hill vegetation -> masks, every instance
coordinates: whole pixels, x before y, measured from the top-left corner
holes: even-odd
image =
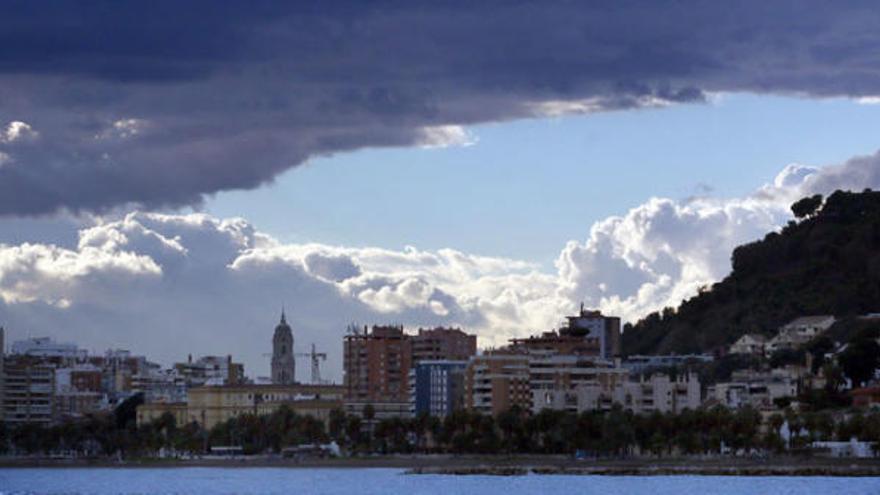
[[[732,254],[732,272],[723,280],[701,290],[699,294],[683,302],[678,309],[669,308],[651,314],[635,324],[625,326],[622,342],[624,354],[652,354],[710,352],[729,345],[745,333],[757,333],[772,337],[780,326],[799,316],[829,314],[837,316],[843,322],[832,330],[837,334],[845,334],[857,315],[880,311],[880,193],[867,190],[861,193],[837,191],[824,200],[819,195],[802,199],[791,206],[798,221],[792,221],[779,232],[770,232],[762,240],[737,247]]]

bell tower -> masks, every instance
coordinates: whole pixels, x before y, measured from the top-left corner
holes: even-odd
[[[271,364],[272,383],[277,384],[291,384],[295,383],[295,358],[293,352],[294,340],[291,327],[287,324],[284,310],[282,310],[280,322],[275,328],[273,339],[273,348]]]

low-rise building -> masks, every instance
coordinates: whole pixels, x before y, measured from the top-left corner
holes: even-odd
[[[810,445],[813,454],[823,456],[838,458],[868,458],[875,457],[875,450],[873,442],[859,441],[853,437],[849,442],[839,441],[813,441]]]
[[[183,419],[182,423],[196,422],[208,429],[232,418],[246,414],[264,415],[272,413],[285,405],[298,414],[309,415],[327,422],[331,410],[343,408],[343,388],[338,385],[271,384],[259,385],[245,384],[239,385],[198,387],[189,390],[184,413],[180,403],[147,403],[138,407],[138,425],[149,422],[159,417],[165,412],[170,412]]]
[[[372,429],[379,422],[386,419],[403,418],[409,418],[412,414],[412,405],[410,401],[402,402],[391,402],[387,401],[381,402],[369,402],[345,401],[343,405],[343,409],[346,414],[356,416],[360,418],[365,429]]]
[[[798,381],[790,376],[787,372],[754,372],[745,370],[733,372],[730,382],[717,383],[707,388],[707,400],[713,400],[726,407],[735,408],[750,406],[757,408],[775,407],[774,401],[778,399],[796,397],[798,392]]]

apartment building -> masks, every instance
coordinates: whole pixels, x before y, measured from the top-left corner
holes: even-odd
[[[401,326],[374,326],[370,329],[364,327],[363,331],[352,329],[344,339],[344,382],[346,409],[353,414],[363,414],[365,406],[369,405],[377,413],[376,418],[395,416],[408,416],[410,411],[410,396],[408,384],[412,360],[410,336],[405,334]]]
[[[707,399],[729,408],[737,408],[747,406],[758,408],[774,407],[774,401],[778,399],[796,397],[798,392],[798,381],[784,370],[775,370],[771,372],[755,372],[747,370],[734,371],[730,381],[717,383],[707,388]]]
[[[102,370],[92,364],[78,364],[68,367],[55,369],[53,412],[55,420],[77,419],[108,409],[108,399],[102,388]]]
[[[223,356],[203,356],[194,361],[190,354],[186,362],[175,363],[172,368],[186,381],[187,385],[193,387],[207,385],[234,385],[244,383],[244,364],[233,362],[231,355]]]
[[[515,406],[528,411],[531,407],[532,399],[529,384],[529,355],[499,351],[473,357],[469,361],[465,371],[465,404],[467,408],[483,414],[496,415]]]
[[[438,360],[422,360],[415,364],[410,373],[410,412],[414,417],[422,414],[426,414],[437,417],[444,417],[456,410],[464,407],[464,378],[467,361]]]
[[[456,361],[465,361],[476,354],[477,348],[477,336],[468,334],[457,328],[448,328],[438,327],[431,329],[418,329],[417,333],[411,337],[412,362],[445,360]]]
[[[606,317],[598,311],[587,311],[582,305],[578,315],[566,317],[567,322],[556,331],[548,331],[535,336],[511,340],[511,347],[518,352],[527,353],[537,351],[550,351],[559,354],[567,354],[596,357],[609,360],[620,354],[620,317]]]
[[[529,354],[529,385],[531,396],[531,410],[536,413],[543,409],[579,411],[578,390],[585,389],[600,391],[597,397],[611,397],[610,393],[628,380],[629,374],[627,370],[601,358],[567,354],[558,354],[548,351],[536,351]]]
[[[665,413],[678,413],[685,409],[695,409],[701,406],[701,392],[699,378],[694,374],[685,374],[673,379],[668,375],[660,373],[641,377],[636,380],[629,380],[623,368],[620,374],[608,373],[606,380],[595,380],[579,384],[570,389],[560,388],[537,389],[533,391],[534,403],[533,411],[538,412],[543,409],[565,410],[578,413],[588,411],[607,411],[617,405],[636,414]]]
[[[33,423],[48,425],[54,421],[53,410],[53,398],[55,375],[55,366],[35,357],[23,355],[9,355],[4,358],[3,375],[4,395],[2,417],[4,422],[8,424]]]

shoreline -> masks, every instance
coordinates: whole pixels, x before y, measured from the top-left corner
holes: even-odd
[[[387,456],[317,459],[291,459],[262,457],[225,459],[134,459],[121,462],[107,459],[72,459],[0,458],[0,469],[10,468],[246,468],[335,469],[398,469],[409,475],[482,475],[505,476],[537,475],[626,476],[673,476],[680,475],[719,476],[821,476],[880,477],[880,459],[838,458],[807,458],[785,457],[765,459],[741,458],[682,458],[577,460],[564,456],[476,456],[427,455],[423,456]]]

